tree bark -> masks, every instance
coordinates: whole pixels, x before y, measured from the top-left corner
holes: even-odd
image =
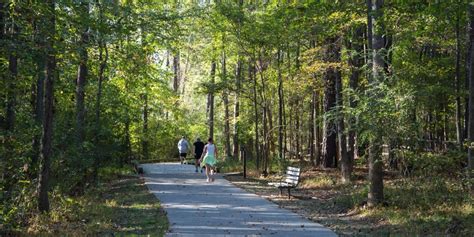
[[[253,105],[254,111],[255,131],[255,141],[256,167],[258,171],[260,168],[260,159],[259,138],[259,129],[258,131],[259,124],[259,120],[257,94],[257,81],[255,69],[255,66],[253,62],[249,62],[249,74],[250,78],[253,82]]]
[[[281,68],[281,60],[282,62],[281,55],[281,51],[279,48],[278,53],[277,65],[278,77],[278,128],[278,156],[281,160],[283,157],[284,148],[283,145],[283,102],[284,104],[283,97],[283,82]]]
[[[231,157],[232,153],[231,148],[230,142],[231,144],[230,137],[230,119],[229,106],[228,91],[224,89],[223,94],[224,115],[224,126],[225,144],[225,148],[226,158],[227,158]],[[226,57],[225,52],[223,52],[222,57],[222,81],[225,82],[227,81],[226,59]]]
[[[143,131],[142,144],[142,154],[144,159],[147,160],[149,159],[149,143],[148,138],[149,140],[148,129],[148,116],[149,112],[148,103],[148,93],[146,92],[142,95],[143,103],[144,101],[143,108],[143,112],[142,116],[143,122],[142,133]]]
[[[334,69],[336,70],[335,87],[336,93],[337,115],[337,129],[339,148],[339,152],[341,161],[341,165],[342,181],[345,183],[350,182],[352,171],[352,162],[347,152],[346,133],[345,135],[344,126],[343,101],[342,92],[342,82],[341,75],[338,69]],[[334,60],[340,61],[340,47],[338,43],[334,42],[335,47],[336,47],[335,51]]]
[[[349,82],[349,86],[352,91],[357,91],[358,87],[360,74],[362,70],[364,63],[364,37],[364,28],[359,26],[355,28],[354,36],[349,42],[347,46],[351,53],[349,59],[349,63],[351,71]],[[353,164],[354,159],[357,158],[356,133],[354,127],[356,122],[356,118],[352,115],[349,121],[348,142],[348,152],[350,160]],[[349,106],[353,109],[357,107],[357,103],[354,98],[350,97],[349,102]]]
[[[175,93],[177,93],[179,88],[180,76],[180,55],[178,51],[173,57],[173,69],[174,73],[173,82],[173,89]]]
[[[100,39],[99,44],[99,60],[100,64],[99,66],[97,92],[96,98],[95,115],[95,125],[94,138],[96,149],[95,153],[94,170],[94,182],[97,182],[98,171],[100,163],[100,150],[99,152],[100,147],[99,142],[100,144],[101,118],[101,107],[103,84],[105,70],[107,66],[108,56],[108,52],[107,45],[103,39]],[[103,55],[105,51],[105,56]]]
[[[79,59],[80,60],[79,64],[77,77],[76,82],[76,129],[77,143],[80,150],[82,150],[82,144],[85,139],[85,89],[88,73],[88,69],[87,65],[88,59],[87,45],[89,40],[88,32],[90,28],[84,23],[79,23],[82,24],[81,31],[81,35],[78,47]],[[89,4],[86,2],[82,2],[80,8],[80,13],[81,17],[87,17],[89,14]]]
[[[368,0],[370,3],[369,17],[371,18],[372,26],[369,30],[372,35],[369,45],[372,45],[372,73],[371,82],[382,82],[384,79],[384,65],[383,54],[384,44],[381,20],[383,14],[382,10],[383,0]],[[383,199],[383,166],[380,152],[382,143],[380,144],[381,137],[377,137],[370,142],[369,161],[369,183],[370,181],[368,196],[368,206],[374,206],[380,203]]]
[[[323,165],[326,168],[335,168],[337,165],[336,157],[337,149],[336,142],[337,128],[334,119],[329,119],[326,114],[324,117],[323,135],[324,134],[322,147]],[[339,75],[338,70],[333,67],[329,67],[326,71],[324,75],[324,113],[328,113],[332,112],[336,105],[336,87],[335,83]],[[335,46],[337,39],[336,37],[327,39],[327,48],[325,54],[325,61],[330,63],[335,61],[336,63],[339,52],[339,47]]]
[[[216,62],[213,60],[211,63],[211,70],[210,74],[211,80],[211,86],[210,91],[208,95],[208,104],[209,110],[208,119],[209,133],[209,137],[213,138],[214,134],[214,93],[215,87],[214,89],[215,83],[215,78],[216,66]]]
[[[242,62],[240,58],[239,58],[237,63],[235,84],[236,84],[234,111],[234,119],[233,140],[233,158],[235,159],[239,159],[239,128],[239,117],[240,103],[239,99],[241,87],[242,67]]]
[[[48,194],[49,187],[50,165],[52,154],[53,119],[54,87],[54,79],[56,68],[56,60],[54,46],[55,24],[55,0],[47,0],[46,3],[48,7],[49,13],[43,15],[44,21],[46,44],[46,64],[44,103],[44,109],[42,134],[41,145],[40,166],[40,170],[38,182],[38,208],[40,212],[49,212],[50,208]]]
[[[471,145],[474,141],[474,65],[473,67],[474,61],[474,51],[473,53],[474,47],[474,3],[469,3],[469,21],[468,30],[469,34],[468,45],[469,58],[467,59],[468,63],[468,69],[467,67],[468,72],[469,84],[469,112],[468,135],[468,141],[469,145],[468,154],[468,170],[472,173],[474,166],[474,147]]]

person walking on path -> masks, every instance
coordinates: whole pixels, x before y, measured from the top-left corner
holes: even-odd
[[[212,137],[208,139],[208,144],[204,146],[203,155],[200,160],[201,166],[206,168],[206,172],[207,182],[213,182],[214,180],[214,167],[217,161],[217,158],[218,154],[217,147],[214,145]]]
[[[202,155],[205,144],[203,143],[199,137],[195,140],[197,141],[193,143],[194,147],[195,163],[195,171],[197,174],[198,170],[199,165],[200,167],[199,161]],[[201,166],[201,173],[203,172],[203,168]]]
[[[182,165],[184,163],[185,159],[186,159],[187,153],[190,147],[188,142],[185,137],[186,136],[182,136],[179,142],[178,143],[179,157]]]

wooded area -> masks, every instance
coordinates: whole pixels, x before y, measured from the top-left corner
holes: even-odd
[[[251,169],[263,177],[282,171],[291,162],[301,166],[339,169],[341,183],[352,183],[354,169],[367,167],[367,205],[374,208],[387,202],[384,193],[384,175],[388,173],[403,177],[413,177],[420,171],[428,177],[444,177],[469,197],[460,202],[472,213],[474,153],[474,3],[469,0],[427,1],[358,0],[354,1],[219,1],[151,1],[131,0],[31,1],[0,1],[0,170],[0,229],[20,229],[28,225],[30,219],[53,208],[51,200],[84,195],[89,188],[101,182],[101,169],[129,164],[132,160],[149,161],[177,160],[176,142],[184,134],[191,139],[213,137],[224,154],[221,163],[241,163],[244,153]]]

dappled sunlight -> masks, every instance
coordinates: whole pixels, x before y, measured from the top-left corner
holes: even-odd
[[[317,223],[310,222],[297,214],[280,208],[276,205],[254,194],[245,191],[233,185],[219,175],[215,176],[215,182],[207,183],[203,174],[194,173],[194,169],[183,168],[181,164],[171,164],[144,165],[145,171],[154,171],[150,173],[145,172],[145,182],[151,192],[160,200],[163,207],[166,211],[170,222],[170,233],[189,234],[196,233],[212,235],[216,234],[247,235],[256,234],[290,236],[313,236],[318,234],[333,236],[332,232]]]

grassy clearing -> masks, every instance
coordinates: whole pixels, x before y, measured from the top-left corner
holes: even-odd
[[[226,177],[231,181],[249,191],[254,192],[271,200],[280,206],[294,211],[329,227],[341,235],[354,236],[436,236],[443,235],[466,236],[474,236],[474,197],[469,191],[461,173],[448,175],[425,172],[421,175],[414,173],[410,177],[405,177],[393,172],[386,172],[385,183],[385,203],[375,208],[370,209],[366,207],[366,202],[368,189],[367,178],[367,169],[360,165],[354,172],[355,180],[350,184],[341,184],[339,169],[322,169],[310,167],[303,168],[302,179],[299,188],[293,192],[294,196],[291,200],[279,195],[278,189],[270,187],[266,183],[279,178],[276,174],[265,178],[251,175],[246,180],[236,175]]]
[[[109,170],[104,170],[103,175],[108,178],[95,188],[89,189],[85,195],[80,197],[63,197],[53,194],[51,206],[53,207],[49,216],[45,215],[37,215],[31,219],[29,227],[21,232],[29,234],[68,236],[101,235],[140,235],[149,234],[155,236],[163,236],[168,227],[168,223],[166,214],[160,207],[158,200],[149,192],[141,179],[135,175],[131,175],[131,169],[121,170],[120,175],[115,175],[117,171]]]

